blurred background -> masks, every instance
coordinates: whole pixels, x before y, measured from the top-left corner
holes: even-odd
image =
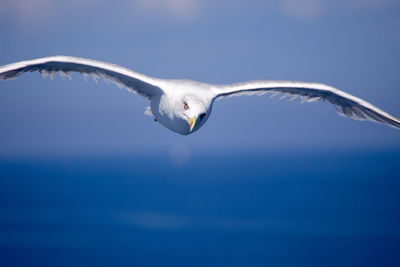
[[[399,190],[400,132],[382,125],[339,117],[329,103],[300,104],[277,98],[246,96],[216,101],[210,118],[200,130],[189,136],[180,136],[170,131],[143,114],[148,100],[103,82],[85,81],[76,73],[71,81],[56,77],[53,81],[45,80],[37,73],[29,73],[11,81],[0,82],[0,266],[107,266],[111,265],[132,266],[188,265],[193,266],[400,266],[400,230]],[[0,0],[0,65],[46,56],[67,55],[90,58],[118,64],[148,75],[163,78],[185,78],[212,83],[227,83],[258,79],[283,79],[326,83],[362,98],[396,116],[400,116],[400,59],[400,2],[395,0],[275,0],[269,1],[151,0],[123,1],[89,0]]]

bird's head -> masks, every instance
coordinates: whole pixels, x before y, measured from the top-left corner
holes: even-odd
[[[187,135],[192,133],[199,129],[205,123],[209,116],[211,112],[211,106],[209,102],[204,99],[198,96],[194,95],[186,95],[179,99],[177,104],[178,108],[178,116],[184,121],[183,123],[185,124],[183,128],[182,134]]]

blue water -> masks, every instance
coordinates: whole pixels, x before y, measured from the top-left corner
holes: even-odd
[[[203,154],[193,155],[185,165],[176,164],[166,155],[90,157],[12,160],[0,160],[0,266],[400,266],[400,151],[326,152],[271,153]]]

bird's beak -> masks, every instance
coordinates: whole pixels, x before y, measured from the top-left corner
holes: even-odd
[[[187,121],[189,125],[190,132],[192,131],[195,125],[196,121],[196,117],[192,117],[192,118],[187,119]]]

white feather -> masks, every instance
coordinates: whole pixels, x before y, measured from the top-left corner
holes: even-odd
[[[49,76],[52,80],[58,72],[62,78],[69,77],[67,78],[72,79],[72,72],[80,72],[85,80],[89,75],[97,82],[99,78],[103,78],[106,81],[110,81],[118,85],[118,86],[127,88],[130,92],[139,92],[142,96],[150,97],[158,94],[161,92],[161,88],[159,87],[160,79],[149,77],[120,66],[94,60],[81,58],[64,56],[56,56],[18,62],[0,67],[0,79],[12,79],[17,77],[22,73],[35,70],[40,72],[43,78]]]
[[[153,116],[153,114],[150,107],[146,107],[144,114],[148,116]]]
[[[301,103],[312,102],[319,100],[326,100],[333,104],[339,114],[348,117],[359,120],[369,120],[391,126],[398,129],[400,128],[400,119],[397,118],[363,100],[333,87],[318,83],[312,83],[292,81],[274,81],[263,80],[259,81],[254,81],[239,83],[224,85],[219,85],[214,88],[216,98],[220,99],[226,97],[241,95],[252,95],[259,91],[271,92],[273,97],[280,93],[293,95],[290,100],[293,100],[298,97],[302,98]],[[287,96],[283,95],[281,99],[285,98]]]
[[[184,96],[189,96],[202,104],[197,107],[198,114],[190,114],[190,118],[204,113],[208,115],[202,122],[198,122],[196,130],[202,126],[209,115],[214,100],[228,97],[244,95],[262,95],[266,93],[271,93],[270,98],[282,93],[281,99],[290,96],[290,102],[300,96],[301,103],[325,100],[333,104],[337,111],[341,115],[360,120],[369,120],[385,124],[400,129],[400,119],[393,116],[365,101],[335,88],[323,84],[291,81],[254,81],[224,85],[214,85],[188,80],[159,79],[146,76],[123,67],[103,62],[75,57],[56,56],[14,63],[0,67],[0,80],[13,79],[26,72],[39,71],[45,79],[48,75],[52,80],[58,72],[62,78],[71,78],[73,72],[82,73],[84,80],[89,76],[96,81],[101,78],[107,82],[111,82],[122,88],[126,88],[131,92],[137,93],[149,99],[159,99],[158,106],[153,106],[153,100],[151,104],[155,115],[149,108],[145,110],[146,115],[154,115],[160,123],[173,131],[183,134],[190,134],[187,123],[181,113],[183,109],[179,103]],[[189,111],[196,110],[193,106]]]

